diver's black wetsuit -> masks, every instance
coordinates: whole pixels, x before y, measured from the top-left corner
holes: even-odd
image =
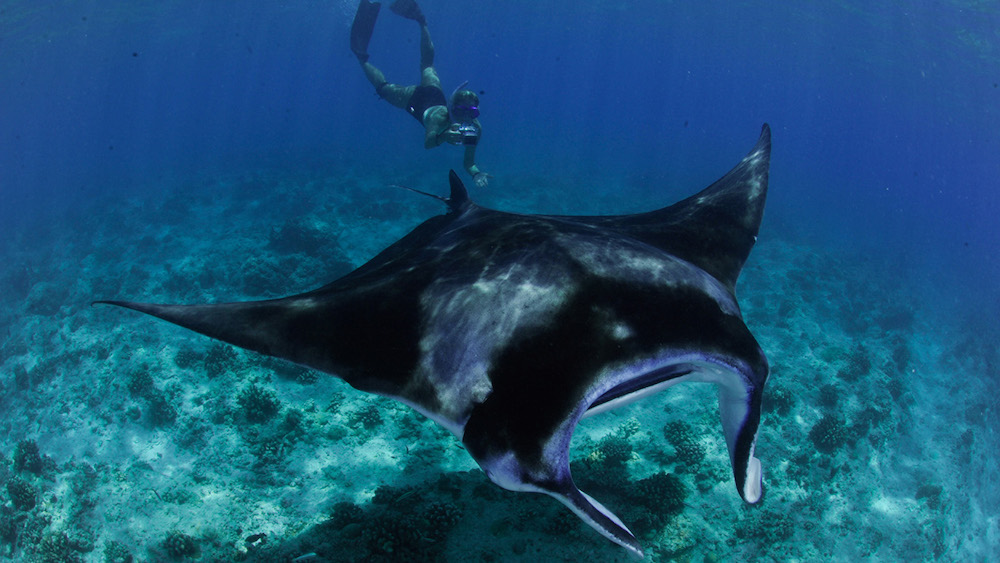
[[[422,124],[425,111],[429,108],[435,106],[447,106],[447,101],[443,92],[439,87],[423,85],[417,86],[407,102],[406,111],[415,118]]]

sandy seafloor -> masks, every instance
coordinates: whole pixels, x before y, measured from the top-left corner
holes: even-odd
[[[20,232],[2,251],[4,265],[0,273],[0,398],[0,557],[20,561],[627,561],[631,558],[546,496],[508,493],[490,483],[452,435],[400,404],[353,390],[341,381],[224,345],[140,314],[88,304],[99,297],[176,302],[222,301],[273,297],[315,288],[359,265],[443,206],[434,200],[386,186],[387,178],[443,194],[446,177],[395,177],[346,168],[320,173],[264,170],[215,175],[163,187],[163,198],[93,201],[54,221]],[[582,423],[573,442],[574,473],[582,488],[618,514],[639,536],[649,561],[994,560],[1000,552],[997,367],[1000,363],[996,324],[945,313],[888,260],[860,259],[777,234],[765,217],[764,231],[737,287],[744,315],[773,364],[757,452],[765,467],[767,495],[759,506],[744,506],[732,482],[712,386],[686,384]],[[566,197],[567,185],[541,190],[511,188],[537,179],[508,178],[506,192],[490,196],[505,209],[585,214],[647,209],[672,203],[650,191],[629,200],[627,185],[604,198]]]

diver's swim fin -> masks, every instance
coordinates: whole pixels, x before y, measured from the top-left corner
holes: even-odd
[[[426,20],[415,0],[396,0],[390,5],[390,9],[395,13],[405,18],[413,20],[417,22],[421,25],[426,25]]]
[[[379,2],[372,2],[369,0],[360,0],[358,8],[351,29],[351,49],[358,58],[360,63],[365,63],[369,56],[367,52],[369,43],[374,29],[381,6]]]

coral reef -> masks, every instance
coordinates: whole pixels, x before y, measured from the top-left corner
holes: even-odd
[[[106,541],[103,552],[103,563],[133,563],[134,559],[131,553],[126,546],[118,542],[112,541]]]
[[[788,416],[795,402],[793,395],[786,387],[775,384],[769,384],[764,393],[763,402],[763,409],[765,413],[772,413],[780,417]]]
[[[362,538],[373,556],[386,559],[414,561],[418,560],[424,552],[420,547],[423,543],[421,534],[411,519],[398,518],[393,515],[383,515],[368,521],[362,532]]]
[[[18,527],[15,515],[7,506],[0,506],[0,543],[4,543],[13,545],[17,536]]]
[[[703,447],[695,437],[690,425],[686,422],[677,420],[667,423],[664,427],[664,435],[668,441],[675,449],[675,453],[674,457],[680,462],[690,467],[696,467],[701,464],[705,456],[705,451]]]
[[[174,357],[174,364],[183,369],[194,369],[201,368],[208,377],[214,379],[236,368],[240,357],[231,345],[213,342],[207,352],[203,353],[189,348],[179,350]]]
[[[879,309],[876,321],[884,331],[906,332],[911,330],[915,321],[916,316],[914,311],[910,306],[896,305],[891,305]]]
[[[661,529],[684,510],[687,489],[680,479],[673,474],[660,472],[630,484],[616,483],[616,490],[603,490],[602,494],[608,502],[614,501],[620,508],[623,520],[629,522],[630,529],[639,536],[647,536]]]
[[[68,538],[64,532],[53,531],[45,534],[38,546],[37,550],[42,563],[76,563],[82,561],[80,554],[75,551]]]
[[[858,343],[850,353],[847,359],[847,365],[836,372],[838,377],[848,382],[855,382],[869,374],[872,367],[872,362],[870,353],[864,345]]]
[[[338,502],[333,507],[328,521],[333,528],[338,530],[350,524],[361,522],[365,516],[364,510],[360,507],[353,503],[347,502]]]
[[[756,541],[758,545],[766,549],[791,537],[795,529],[794,521],[790,515],[771,510],[763,510],[755,507],[745,509],[746,516],[739,521],[735,527],[735,536],[740,539]]]
[[[627,462],[631,460],[633,456],[633,448],[627,437],[620,433],[615,433],[604,437],[599,443],[596,451],[601,459],[606,465],[613,466],[622,466]]]
[[[155,388],[153,378],[146,367],[133,371],[127,376],[127,388],[130,394],[137,397],[148,397],[154,392]]]
[[[236,368],[238,364],[239,356],[232,346],[225,344],[217,343],[213,343],[204,358],[204,365],[205,373],[211,378],[218,377]]]
[[[356,425],[360,423],[363,428],[370,431],[375,429],[383,423],[383,418],[377,405],[370,404],[352,413],[349,419],[352,425]]]
[[[839,401],[841,393],[836,385],[830,384],[826,384],[820,387],[818,401],[819,405],[826,408],[835,408]]]
[[[893,340],[891,357],[897,371],[900,372],[905,372],[909,366],[912,356],[912,351],[907,341],[903,337],[896,336]]]
[[[281,402],[276,396],[274,392],[264,388],[254,383],[252,383],[237,394],[236,400],[246,420],[252,422],[264,422],[272,418],[280,409]]]
[[[174,559],[192,558],[198,555],[200,550],[197,543],[193,537],[175,530],[168,533],[162,544],[164,551]]]
[[[8,481],[6,487],[13,505],[16,510],[25,511],[30,510],[35,507],[37,493],[34,487],[24,480],[18,477],[14,477]]]
[[[150,424],[154,427],[158,427],[167,426],[173,423],[177,417],[177,410],[162,392],[157,391],[151,394],[148,398],[149,409],[147,413]]]
[[[447,501],[427,499],[434,494],[424,489],[383,486],[378,488],[367,511],[360,511],[343,502],[335,506],[334,514],[339,528],[357,522],[361,524],[361,537],[369,553],[365,561],[440,561],[445,539],[462,518],[462,510],[459,505]]]
[[[844,420],[833,414],[829,414],[822,417],[812,428],[809,433],[809,437],[818,451],[829,454],[833,453],[842,446],[846,444],[848,440],[848,432]]]
[[[671,515],[683,511],[687,493],[684,485],[675,475],[668,473],[656,473],[635,483],[633,501],[645,507],[650,511],[662,515]]]
[[[273,371],[280,378],[306,385],[314,383],[319,379],[319,372],[303,366],[286,361],[272,358],[265,358],[261,361],[261,365]]]
[[[36,474],[40,474],[43,466],[37,443],[32,440],[24,440],[17,443],[12,457],[13,461],[13,469],[17,472],[27,471]]]

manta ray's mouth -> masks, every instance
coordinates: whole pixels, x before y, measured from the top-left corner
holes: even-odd
[[[622,381],[598,397],[587,409],[586,415],[595,414],[620,405],[626,404],[645,396],[656,392],[677,382],[676,379],[692,373],[696,370],[695,366],[685,363],[665,367],[637,376],[629,374],[623,374]]]

